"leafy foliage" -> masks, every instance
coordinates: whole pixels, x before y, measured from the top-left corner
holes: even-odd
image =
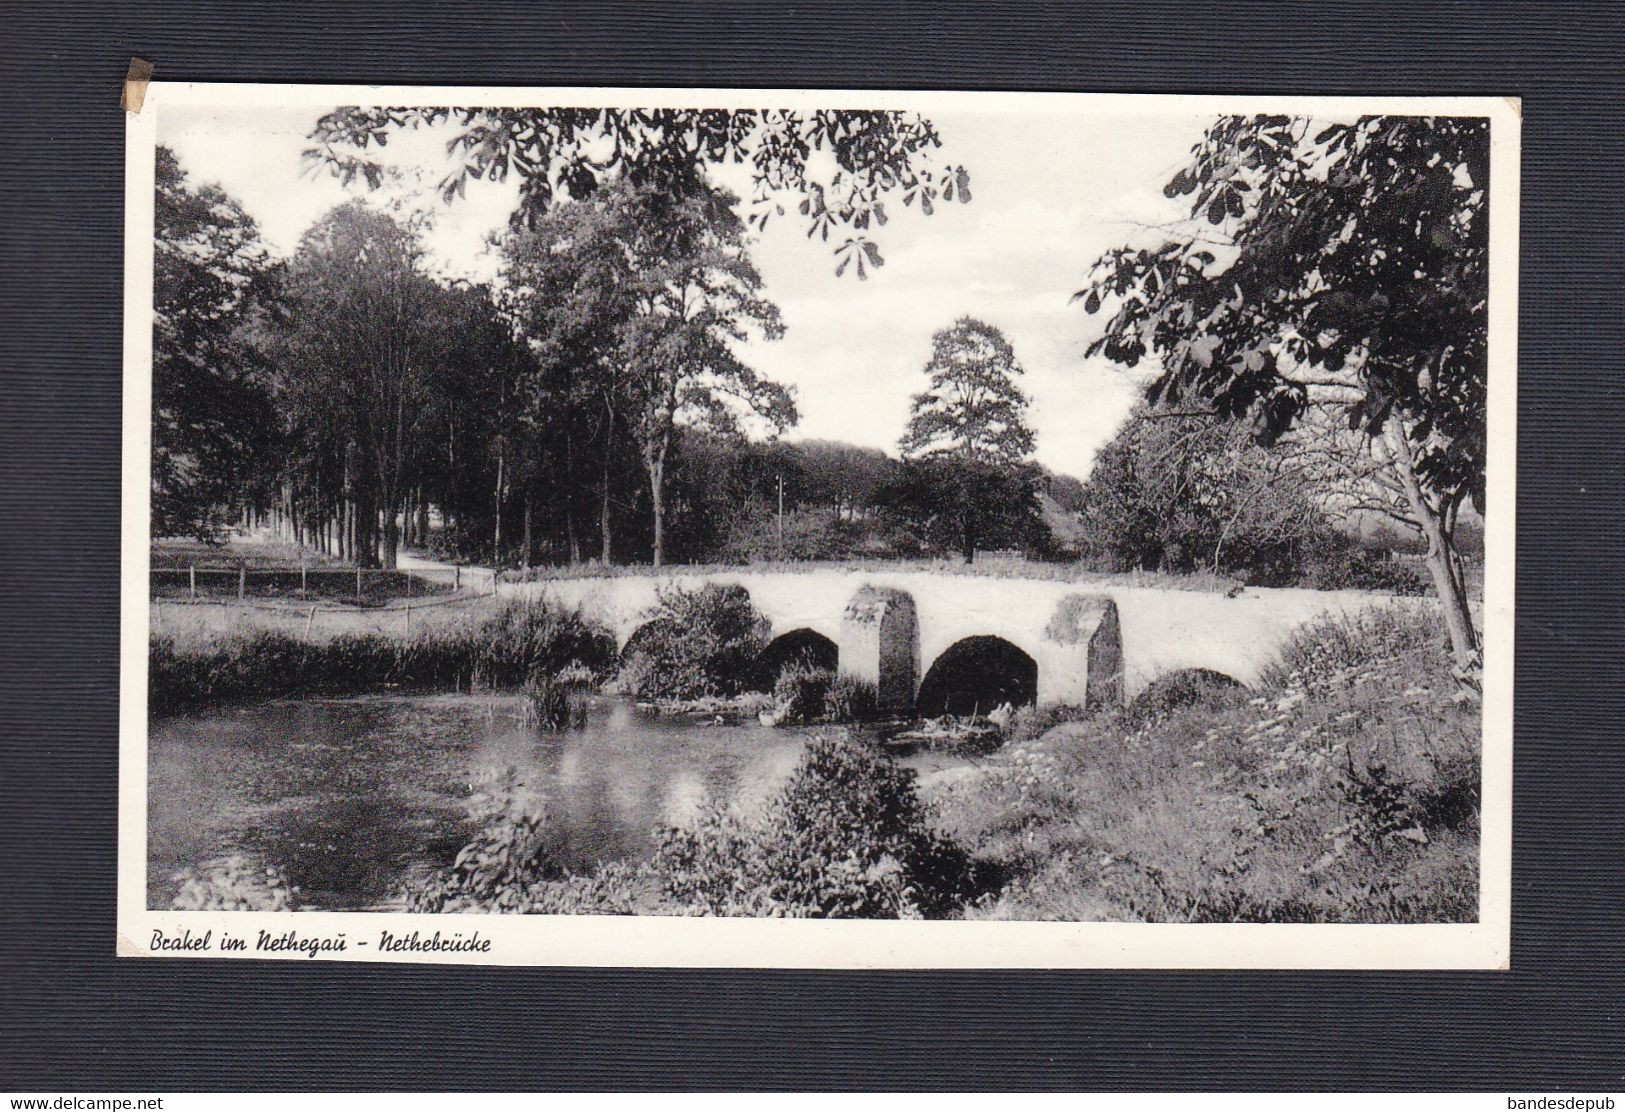
[[[472,910],[495,912],[525,911],[529,908],[532,890],[538,883],[562,878],[566,873],[557,863],[544,803],[522,792],[511,769],[474,797],[471,808],[476,827],[474,837],[460,849],[451,865],[408,887],[407,910],[424,914]]]
[[[965,853],[933,830],[916,793],[913,774],[869,746],[833,735],[810,743],[791,779],[757,818],[747,818],[715,808],[693,827],[666,831],[654,863],[668,897],[681,906],[707,914],[834,918],[941,918],[956,912],[973,892],[973,876]]]
[[[920,472],[927,489],[951,487],[962,552],[967,563],[974,559],[981,522],[1005,503],[1011,479],[1030,488],[1025,498],[1017,501],[1031,507],[1038,474],[1027,461],[1034,448],[1034,435],[1026,419],[1027,400],[1015,380],[1024,373],[1007,339],[997,328],[966,316],[933,336],[933,355],[925,368],[930,388],[913,398],[910,420],[899,446],[907,459],[932,465]]]
[[[774,684],[773,695],[774,711],[780,724],[850,723],[868,720],[875,716],[878,704],[877,692],[873,684],[808,661],[796,661],[784,666]]]
[[[892,538],[889,551],[904,555],[957,552],[964,559],[968,535],[975,549],[1010,548],[1041,559],[1051,556],[1054,539],[1040,512],[1038,493],[1041,476],[1036,467],[1025,465],[1007,470],[990,465],[965,463],[946,457],[903,461],[893,481],[876,495],[886,518],[895,523],[906,536]]]
[[[279,444],[266,365],[254,334],[256,322],[276,314],[279,268],[271,262],[253,220],[217,186],[191,184],[170,149],[159,145],[156,156],[154,291],[152,529],[154,536],[192,536],[209,542],[218,538],[231,510],[262,495],[269,463]]]
[[[772,340],[783,332],[776,306],[760,297],[761,278],[749,258],[732,196],[706,187],[675,197],[621,182],[598,187],[587,200],[554,208],[531,229],[513,232],[503,244],[510,311],[546,362],[563,362],[579,371],[604,418],[604,452],[610,452],[618,421],[635,443],[648,480],[653,520],[654,564],[663,563],[666,466],[682,421],[732,432],[740,407],[782,430],[797,419],[792,393],[763,378],[739,359],[732,348],[753,330]],[[528,414],[536,425],[555,404],[549,394],[532,390]]]
[[[1430,544],[1430,562],[1458,658],[1468,658],[1477,646],[1450,537],[1462,502],[1484,506],[1487,341],[1489,129],[1484,119],[1373,116],[1316,130],[1307,119],[1257,115],[1216,121],[1166,188],[1169,198],[1189,197],[1193,228],[1156,248],[1116,248],[1099,259],[1079,297],[1090,314],[1111,309],[1104,332],[1088,351],[1132,367],[1154,356],[1150,400],[1203,400],[1223,417],[1248,419],[1260,444],[1273,445],[1317,403],[1343,406],[1349,425],[1380,441]]]
[[[439,285],[426,271],[418,228],[356,201],[334,208],[305,234],[289,268],[289,321],[279,335],[280,393],[296,454],[285,470],[306,514],[322,516],[343,501],[353,507],[355,557],[360,564],[393,567],[400,539],[398,514],[407,508],[408,494],[426,483],[444,488],[456,466],[456,441],[437,434],[479,407],[500,417],[523,354],[495,313],[488,291]]]
[[[984,864],[1010,878],[998,895],[974,907],[970,914],[995,918],[1195,922],[1463,922],[1477,919],[1480,730],[1477,708],[1457,697],[1435,618],[1423,603],[1329,617],[1304,627],[1284,651],[1280,664],[1251,691],[1187,673],[1155,686],[1131,712],[1088,715],[1005,751],[980,778],[940,791],[934,800],[954,836]]]
[[[536,678],[582,669],[599,678],[611,672],[615,645],[606,632],[578,614],[543,603],[510,605],[481,621],[436,628],[405,639],[378,634],[346,634],[323,641],[307,641],[292,635],[265,630],[225,637],[182,649],[169,637],[153,636],[149,650],[149,712],[163,715],[193,706],[300,693],[365,691],[387,684],[438,690],[525,686]]]
[[[738,585],[709,583],[692,590],[674,584],[661,587],[646,624],[628,643],[623,661],[622,684],[630,693],[642,698],[685,700],[738,694],[754,672],[755,661],[767,644],[768,622],[755,609],[746,590]]]
[[[372,155],[399,129],[426,127],[449,129],[447,148],[456,165],[439,187],[447,203],[465,194],[468,180],[518,181],[520,200],[514,226],[533,224],[562,199],[585,200],[608,181],[621,181],[654,195],[684,199],[705,191],[705,166],[748,162],[755,187],[750,220],[759,229],[785,212],[785,194],[794,194],[809,237],[835,242],[838,274],[851,268],[861,280],[885,262],[868,231],[889,221],[885,202],[894,197],[930,216],[937,200],[970,202],[970,175],[963,165],[937,165],[934,154],[942,142],[931,122],[915,114],[873,110],[532,108],[366,108],[348,105],[323,117],[313,129],[307,159],[330,168],[346,184],[359,179],[375,188],[383,182],[384,169]],[[832,155],[834,171],[820,175],[818,151]]]

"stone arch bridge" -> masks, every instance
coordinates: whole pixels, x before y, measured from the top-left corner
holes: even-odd
[[[1353,611],[1387,601],[1386,596],[1360,592],[1249,588],[1237,595],[1101,582],[1078,583],[913,571],[873,572],[820,569],[801,572],[755,572],[745,569],[706,573],[634,574],[501,584],[503,596],[552,598],[610,626],[621,649],[649,619],[660,587],[671,583],[691,590],[707,583],[738,584],[770,623],[772,638],[825,639],[834,647],[840,671],[874,683],[887,710],[910,710],[932,670],[972,641],[1024,655],[1036,671],[1031,694],[1038,704],[1105,705],[1130,700],[1157,677],[1186,669],[1205,669],[1251,686],[1297,627],[1323,614]]]

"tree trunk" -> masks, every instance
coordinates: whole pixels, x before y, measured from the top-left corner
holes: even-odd
[[[504,454],[499,442],[498,450],[495,495],[495,513],[493,539],[493,567],[501,567],[502,537],[502,501],[504,478]]]
[[[383,510],[383,537],[381,565],[384,569],[393,570],[397,568],[400,545],[400,526],[398,514],[394,499],[388,499]]]
[[[1441,514],[1426,497],[1415,474],[1408,437],[1397,418],[1390,418],[1383,431],[1386,445],[1412,511],[1428,543],[1426,562],[1443,610],[1445,624],[1457,666],[1470,669],[1475,663],[1480,646],[1463,580],[1460,576],[1452,539],[1445,530]]]
[[[372,500],[371,492],[364,488],[358,492],[353,511],[355,540],[354,544],[355,562],[362,567],[373,568],[378,566],[378,511]]]
[[[653,566],[658,569],[663,566],[664,557],[663,510],[663,486],[664,452],[657,455],[651,455],[648,460],[648,467],[653,513]]]
[[[601,533],[601,561],[604,566],[609,566],[612,562],[611,491],[612,448],[613,438],[613,417],[611,417],[609,430],[607,431],[602,470],[600,523]]]

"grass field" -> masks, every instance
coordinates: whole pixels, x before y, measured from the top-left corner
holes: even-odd
[[[233,531],[218,545],[209,545],[191,538],[153,538],[149,548],[151,566],[155,569],[196,565],[236,566],[244,562],[251,568],[297,566],[304,562],[311,566],[336,567],[351,566],[316,550],[277,538],[267,532],[248,533]]]

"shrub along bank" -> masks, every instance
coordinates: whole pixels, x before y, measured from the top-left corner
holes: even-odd
[[[521,687],[568,670],[601,679],[609,674],[617,657],[611,635],[576,612],[543,602],[507,605],[488,617],[439,626],[406,638],[380,634],[343,634],[324,641],[309,641],[281,631],[267,630],[225,634],[182,646],[168,637],[153,636],[149,656],[149,713],[162,715],[208,704],[311,693],[348,693],[392,686],[426,690],[467,690],[477,687]]]
[[[973,863],[962,848],[940,834],[916,791],[915,775],[867,744],[831,734],[810,743],[786,785],[758,812],[746,815],[717,805],[689,826],[663,830],[657,850],[645,861],[612,863],[587,876],[567,876],[551,850],[544,806],[517,804],[504,792],[485,806],[485,825],[449,868],[414,884],[407,893],[408,911],[484,911],[560,913],[774,916],[779,917],[944,918],[973,898],[977,887]]]

